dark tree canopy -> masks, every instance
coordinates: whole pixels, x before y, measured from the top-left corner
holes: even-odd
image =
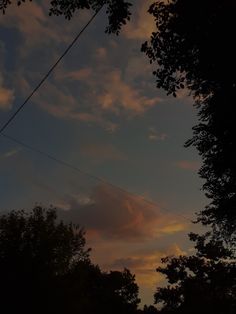
[[[199,124],[193,128],[195,136],[185,144],[196,146],[203,160],[203,165],[199,173],[206,182],[203,187],[207,197],[211,199],[211,203],[199,214],[199,220],[204,224],[211,225],[216,232],[223,233],[227,237],[235,236],[236,224],[236,166],[235,162],[236,158],[235,140],[236,128],[235,119],[236,85],[236,47],[234,43],[236,24],[236,2],[232,0],[173,0],[169,1],[155,1],[148,11],[156,18],[156,31],[152,35],[150,41],[143,44],[142,49],[148,56],[151,62],[157,63],[157,69],[154,73],[157,80],[157,86],[166,90],[168,94],[176,95],[178,89],[187,88],[195,98],[199,111]]]
[[[163,258],[162,261],[165,266],[157,268],[157,271],[163,274],[167,277],[168,283],[167,287],[158,288],[155,294],[155,302],[164,305],[160,313],[187,314],[197,314],[202,313],[207,314],[211,313],[218,314],[231,314],[236,312],[236,264],[231,252],[224,248],[222,241],[208,240],[206,236],[198,236],[193,234],[189,237],[196,242],[197,254],[191,256],[169,257]]]
[[[35,207],[32,212],[14,211],[0,217],[0,290],[1,312],[6,313],[21,313],[30,314],[45,313],[66,314],[75,313],[100,314],[120,313],[131,314],[136,313],[139,301],[138,294],[138,287],[135,282],[135,278],[128,269],[121,271],[102,272],[98,266],[92,264],[89,257],[89,249],[85,249],[85,242],[84,231],[80,228],[71,224],[66,224],[57,220],[56,212],[52,209],[44,209],[40,207]]]
[[[236,62],[234,62],[236,48],[233,42],[236,23],[235,19],[236,9],[236,3],[232,0],[178,0],[162,1],[154,1],[149,10],[150,14],[154,16],[156,23],[156,32],[153,33],[149,43],[147,42],[143,45],[143,49],[147,54],[151,62],[157,62],[158,67],[155,73],[158,87],[164,88],[169,93],[175,93],[178,89],[186,87],[193,92],[195,96],[207,97],[219,89],[227,87],[234,88]]]

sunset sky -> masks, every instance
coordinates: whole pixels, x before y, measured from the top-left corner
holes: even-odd
[[[167,97],[163,91],[156,88],[151,66],[146,56],[140,52],[141,45],[150,35],[154,26],[153,20],[146,12],[151,1],[138,0],[134,8],[131,23],[122,29],[120,36],[104,34],[107,21],[103,10],[80,38],[78,42],[42,87],[5,131],[8,135],[71,164],[92,176],[77,172],[29,150],[0,136],[0,212],[23,208],[31,209],[36,202],[48,206],[52,204],[58,208],[60,218],[78,223],[87,230],[87,242],[92,248],[92,259],[105,270],[128,268],[136,274],[143,302],[152,303],[153,295],[156,286],[163,283],[163,279],[155,271],[162,257],[169,254],[188,254],[192,249],[186,235],[191,230],[198,230],[190,222],[196,211],[202,209],[207,200],[200,189],[203,182],[198,177],[197,172],[201,163],[195,149],[182,147],[191,136],[191,127],[197,123],[196,111],[187,92],[182,92],[177,98]],[[88,12],[76,15],[70,22],[61,17],[48,17],[48,1],[35,1],[18,7],[10,6],[6,15],[0,17],[0,122],[1,126],[19,106],[92,15]],[[92,177],[99,177],[112,184],[107,184]],[[124,193],[114,185],[130,192]],[[149,203],[143,199],[149,200],[157,205]]]

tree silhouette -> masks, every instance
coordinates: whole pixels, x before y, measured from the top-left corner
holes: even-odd
[[[92,264],[89,257],[89,249],[85,248],[84,230],[76,226],[58,221],[55,209],[47,209],[37,206],[32,212],[14,211],[0,217],[0,279],[1,283],[0,290],[1,309],[3,313],[56,313],[60,314],[69,313],[85,313],[89,314],[100,313],[106,314],[111,313],[119,313],[131,314],[136,313],[138,302],[138,287],[133,276],[127,268],[123,271],[102,272],[97,265]]]
[[[203,187],[207,197],[211,199],[211,203],[199,214],[198,220],[205,225],[211,225],[214,229],[215,234],[224,234],[225,238],[234,238],[236,227],[236,169],[235,162],[236,158],[235,141],[234,135],[236,130],[234,107],[236,99],[236,81],[235,77],[236,65],[235,57],[236,53],[236,48],[233,42],[236,26],[236,1],[228,0],[224,1],[218,0],[179,0],[163,1],[159,0],[152,4],[149,10],[156,20],[156,31],[152,35],[150,41],[143,44],[142,49],[147,55],[151,62],[157,63],[157,69],[154,73],[157,80],[157,86],[166,90],[168,94],[176,96],[177,90],[187,88],[195,98],[196,104],[199,109],[199,124],[193,128],[194,132],[193,138],[187,142],[186,146],[192,145],[196,146],[203,160],[203,165],[199,173],[206,182]]]
[[[191,234],[190,239],[196,242],[197,253],[191,256],[167,257],[161,260],[166,266],[160,267],[156,270],[167,277],[168,283],[167,287],[158,288],[155,294],[155,302],[164,305],[160,313],[200,314],[198,313],[231,314],[236,312],[236,264],[232,252],[224,248],[222,241],[209,239],[205,236],[199,236],[195,234]]]
[[[150,305],[149,306],[145,305],[144,306],[143,310],[140,310],[140,313],[147,314],[156,314],[160,313],[154,306]]]

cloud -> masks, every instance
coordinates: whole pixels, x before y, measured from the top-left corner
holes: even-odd
[[[5,110],[3,111],[10,110],[12,108],[12,104],[14,100],[14,91],[0,86],[0,110]]]
[[[17,154],[20,150],[18,149],[15,149],[11,150],[5,153],[4,156],[6,158],[12,157],[13,156]]]
[[[154,2],[151,0],[145,1],[138,1],[137,4],[135,12],[134,12],[130,22],[124,27],[123,33],[126,38],[130,39],[147,40],[155,29],[155,22],[153,16],[152,16],[147,12],[149,8],[149,6]]]
[[[95,57],[101,60],[101,59],[105,59],[103,58],[107,57],[107,52],[106,48],[102,47],[100,47],[96,49]]]
[[[91,232],[102,238],[126,241],[137,241],[164,236],[165,235],[171,235],[186,229],[186,223],[182,224],[173,217],[173,215],[161,212],[159,208],[148,203],[138,196],[134,196],[124,193],[118,189],[104,184],[96,187],[90,195],[90,203],[85,206],[80,204],[79,200],[75,198],[68,201],[70,210],[66,211],[59,211],[59,213],[63,218],[68,219],[83,225],[89,234]]]
[[[117,125],[109,120],[104,118],[99,112],[89,112],[89,107],[86,112],[80,104],[80,100],[75,98],[73,95],[68,92],[66,88],[60,89],[51,83],[47,83],[43,90],[39,90],[38,96],[36,96],[35,101],[41,108],[53,116],[57,118],[78,121],[83,122],[89,124],[94,124],[99,126],[103,128],[109,132],[113,132],[117,129]]]
[[[200,167],[200,163],[199,161],[195,161],[181,160],[182,161],[175,162],[174,165],[179,168],[184,170],[188,170],[195,171],[199,169]]]
[[[117,148],[110,144],[87,144],[83,146],[80,149],[83,156],[88,157],[94,162],[99,163],[112,160],[113,161],[126,160],[127,158],[124,153],[120,152]]]
[[[161,259],[167,256],[177,256],[187,254],[176,244],[174,244],[162,250],[155,250],[151,252],[146,252],[134,254],[133,256],[120,258],[114,260],[109,266],[113,269],[120,269],[127,268],[131,270],[135,274],[139,285],[149,287],[156,287],[157,283],[159,284],[164,281],[164,276],[156,272],[157,267],[161,266]]]
[[[165,133],[159,133],[154,127],[150,127],[149,130],[148,139],[151,141],[162,141],[166,140],[167,136],[167,134]]]
[[[20,7],[14,2],[9,8],[4,16],[0,21],[0,24],[5,26],[5,27],[17,29],[25,39],[24,46],[22,47],[25,51],[23,52],[27,53],[27,48],[40,44],[49,42],[53,40],[59,43],[63,42],[67,42],[70,38],[67,27],[65,27],[61,33],[61,27],[60,23],[55,23],[55,19],[48,17],[48,8],[46,8],[44,3],[37,4],[36,2],[26,2]]]
[[[13,89],[9,89],[3,86],[3,78],[1,74],[0,75],[0,110],[6,111],[11,109],[12,107],[13,102],[15,98],[14,95],[14,91]]]
[[[90,124],[94,124],[102,127],[110,132],[114,132],[118,127],[117,123],[112,121],[112,117],[121,116],[125,118],[131,117],[142,114],[157,104],[162,100],[158,97],[150,97],[142,95],[142,90],[137,89],[130,83],[125,82],[122,76],[122,72],[118,69],[108,70],[100,69],[97,73],[88,67],[74,71],[62,72],[56,74],[55,79],[59,79],[63,81],[63,87],[59,89],[54,83],[48,83],[44,89],[40,91],[36,100],[40,107],[55,117],[74,120],[82,121]],[[76,81],[80,82],[77,90],[73,89],[70,84]]]
[[[136,88],[130,79],[131,77],[130,72],[133,72],[132,79],[137,78],[137,75],[140,75],[140,71],[135,71],[134,69],[136,62],[132,69],[128,67],[124,77],[128,77],[128,82],[125,80],[121,70],[112,67],[104,67],[98,68],[96,72],[89,67],[80,69],[76,71],[67,72],[66,74],[60,73],[57,78],[66,80],[67,79],[76,81],[80,81],[80,86],[85,86],[86,91],[82,98],[87,100],[103,115],[110,113],[117,115],[123,114],[130,116],[143,113],[162,101],[160,97],[149,97],[142,95],[142,89]]]
[[[73,71],[65,73],[59,72],[58,74],[58,70],[55,74],[55,78],[58,79],[66,79],[78,81],[81,81],[89,79],[92,73],[92,69],[88,67],[86,68],[82,68],[76,71]]]
[[[158,97],[152,97],[142,96],[141,91],[137,89],[130,84],[126,83],[122,78],[122,74],[120,70],[116,69],[106,74],[103,84],[102,91],[98,96],[98,101],[102,109],[106,111],[110,111],[116,114],[119,114],[123,112],[133,115],[142,113],[159,103],[162,100]]]

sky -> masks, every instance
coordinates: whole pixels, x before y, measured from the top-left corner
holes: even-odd
[[[87,244],[92,248],[91,259],[104,270],[129,268],[136,276],[143,303],[153,303],[153,293],[158,285],[165,285],[165,280],[155,270],[160,264],[160,259],[167,255],[191,254],[193,248],[186,235],[191,231],[200,231],[199,227],[191,223],[195,212],[202,209],[207,202],[201,189],[203,183],[196,174],[202,162],[194,148],[184,148],[184,142],[193,136],[191,128],[197,123],[197,112],[187,91],[183,91],[175,98],[166,95],[164,91],[156,88],[155,79],[152,74],[153,68],[144,54],[140,52],[141,44],[148,39],[155,26],[154,22],[147,12],[150,1],[137,0],[132,10],[132,20],[122,30],[119,36],[104,34],[107,22],[104,10],[100,13],[79,39],[77,43],[35,95],[3,133],[68,163],[78,170],[67,167],[32,151],[4,137],[0,136],[0,212],[23,208],[30,209],[37,203],[47,207],[51,205],[57,207],[59,217],[79,224],[86,229]],[[68,22],[62,17],[48,17],[48,0],[22,4],[20,8],[12,5],[4,16],[0,15],[0,123],[1,127],[22,103],[39,81],[91,17],[91,12],[78,13]]]

